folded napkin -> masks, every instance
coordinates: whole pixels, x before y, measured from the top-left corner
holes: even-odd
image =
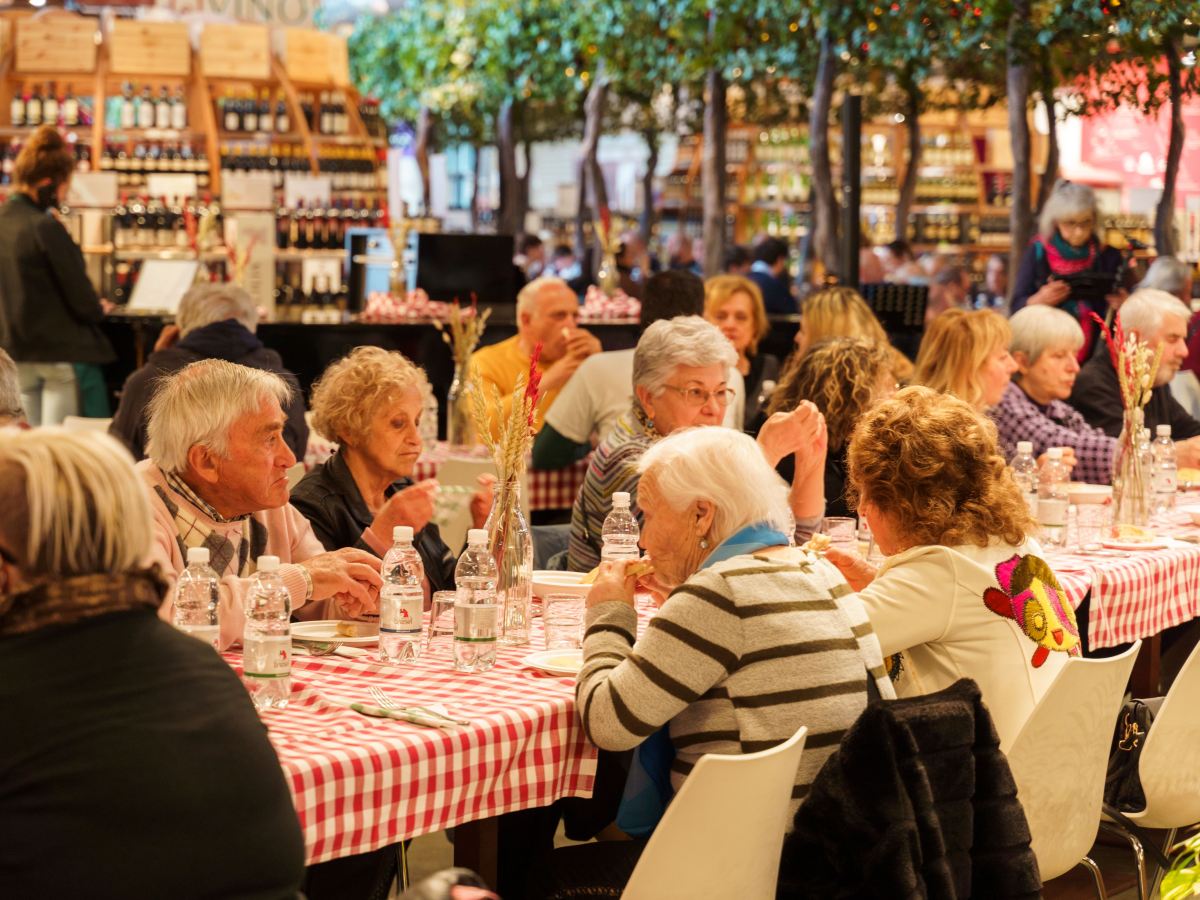
[[[392,718],[423,726],[443,728],[455,725],[467,725],[471,724],[469,720],[457,719],[447,716],[427,707],[384,708],[358,703],[352,703],[349,708],[361,714],[374,717]]]

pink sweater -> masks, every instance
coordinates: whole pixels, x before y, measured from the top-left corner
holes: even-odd
[[[280,574],[291,596],[293,613],[297,618],[309,620],[348,618],[333,599],[305,602],[308,581],[297,564],[325,552],[304,516],[288,503],[282,507],[253,513],[253,518],[266,527],[268,537],[264,554],[278,556],[281,562]],[[239,539],[244,522],[218,523],[171,487],[155,464],[147,459],[137,464],[137,469],[148,486],[155,522],[155,559],[161,566],[170,587],[159,613],[162,618],[171,622],[175,581],[187,565],[180,547],[174,518],[155,489],[160,487],[176,505],[205,522],[212,531]],[[219,608],[221,628],[220,645],[224,650],[241,639],[244,628],[244,602],[252,579],[226,573],[221,579]]]

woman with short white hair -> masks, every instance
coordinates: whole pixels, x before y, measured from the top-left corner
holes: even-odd
[[[174,629],[156,615],[167,587],[160,569],[149,564],[153,530],[150,504],[127,451],[108,435],[52,429],[0,432],[0,664],[0,702],[5,725],[0,738],[0,833],[5,836],[0,881],[9,897],[69,897],[86,884],[89,897],[296,897],[304,872],[304,845],[288,787],[264,728],[236,674],[209,645]],[[219,865],[199,864],[195,848],[203,847]],[[153,846],[151,853],[129,851]]]
[[[1100,429],[1088,425],[1081,414],[1065,402],[1070,396],[1080,369],[1077,356],[1085,338],[1078,322],[1063,310],[1048,306],[1030,306],[1019,311],[1009,320],[1012,336],[1009,348],[1018,369],[999,404],[988,411],[997,427],[1000,446],[1007,459],[1012,459],[1019,441],[1031,441],[1035,455],[1040,456],[1052,447],[1072,448],[1075,460],[1073,479],[1100,484],[1111,483],[1113,457],[1116,441]]]
[[[1127,295],[1130,285],[1127,272],[1117,284],[1117,275],[1125,270],[1120,251],[1103,243],[1101,215],[1095,193],[1089,186],[1059,180],[1039,215],[1039,231],[1021,259],[1014,285],[1012,307],[1014,313],[1029,305],[1047,305],[1061,308],[1080,323],[1084,338],[1079,357],[1081,362],[1089,357],[1098,331],[1089,314],[1104,316],[1109,306],[1119,307]]]

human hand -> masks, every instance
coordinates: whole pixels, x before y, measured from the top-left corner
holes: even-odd
[[[582,329],[575,329],[567,339],[566,355],[578,357],[580,361],[596,353],[601,352],[602,348],[599,339],[589,332]]]
[[[181,339],[181,330],[178,325],[172,324],[164,326],[161,330],[153,348],[154,353],[174,346]]]
[[[1069,297],[1071,289],[1069,282],[1051,278],[1041,288],[1028,298],[1027,305],[1059,305]]]
[[[836,567],[854,591],[860,591],[874,580],[876,573],[876,569],[856,554],[850,554],[833,547],[829,547],[824,552],[825,558]]]
[[[1061,447],[1062,455],[1060,462],[1066,469],[1069,475],[1077,463],[1074,449],[1070,447]],[[1049,461],[1048,452],[1041,455],[1037,458],[1037,463],[1040,471]]]
[[[471,496],[470,509],[474,529],[483,528],[490,513],[494,500],[494,488],[497,480],[495,475],[487,472],[476,477],[480,488]]]
[[[626,574],[627,560],[610,560],[601,562],[596,579],[586,598],[586,607],[590,608],[603,603],[615,601],[624,603],[635,608],[635,591],[638,577]]]
[[[1178,441],[1175,443],[1177,459],[1178,467],[1196,468],[1200,467],[1200,436]]]
[[[313,600],[334,598],[351,618],[378,611],[378,595],[382,582],[379,569],[380,561],[373,554],[354,548],[344,548],[318,555],[299,564],[308,571],[313,583]]]
[[[541,389],[543,393],[562,388],[583,362],[586,356],[577,356],[567,353],[545,369],[542,374]]]
[[[638,578],[637,587],[651,594],[655,607],[661,607],[677,585],[670,584],[659,575],[654,569]],[[643,561],[649,561],[644,556]]]
[[[420,532],[432,518],[437,487],[437,480],[427,479],[395,493],[385,504],[373,520],[371,529],[379,539],[390,544],[394,527],[402,524],[413,528],[414,534]]]
[[[823,470],[827,448],[827,436],[824,418],[811,401],[804,400],[792,412],[776,412],[767,419],[760,430],[757,440],[769,464],[774,467],[787,455],[796,454],[796,477],[813,469],[818,463]]]

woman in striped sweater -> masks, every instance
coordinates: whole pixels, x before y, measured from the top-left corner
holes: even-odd
[[[655,568],[642,584],[657,595],[662,607],[638,639],[634,578],[625,576],[625,563],[605,562],[587,600],[584,664],[577,683],[577,704],[586,733],[601,749],[631,749],[666,724],[675,752],[670,778],[676,790],[702,754],[756,752],[784,741],[803,725],[810,729],[793,792],[793,812],[815,774],[868,701],[868,684],[873,683],[882,697],[894,697],[876,638],[861,604],[834,567],[818,557],[788,545],[788,490],[753,439],[728,429],[696,427],[668,436],[646,451],[639,464],[643,544]]]

